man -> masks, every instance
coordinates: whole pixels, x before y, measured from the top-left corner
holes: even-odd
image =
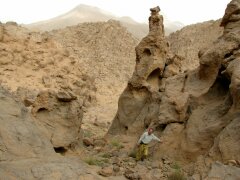
[[[157,137],[153,134],[153,128],[149,128],[148,131],[143,133],[138,142],[138,151],[136,155],[136,159],[137,161],[141,159],[142,161],[147,157],[148,153],[148,144],[153,140],[157,140],[157,141],[162,143],[162,141]]]

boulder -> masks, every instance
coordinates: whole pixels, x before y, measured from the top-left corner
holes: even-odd
[[[112,176],[113,172],[113,170],[112,166],[107,166],[109,167],[104,167],[98,172],[100,176],[101,175],[105,177],[107,177]]]
[[[58,95],[56,95],[58,100],[64,102],[71,102],[72,100],[76,100],[77,98],[78,97],[69,92],[65,92],[61,91],[56,94]]]
[[[240,168],[236,168],[238,167],[224,165],[219,162],[214,162],[216,163],[213,163],[210,170],[207,175],[208,176],[203,179],[208,180],[217,179],[220,180],[235,180],[240,179]]]
[[[1,103],[0,112],[0,124],[1,122],[0,131],[0,162],[5,161],[9,161],[13,160],[31,158],[40,157],[44,157],[47,155],[54,156],[55,154],[54,150],[49,140],[42,135],[35,122],[31,117],[28,111],[22,104],[18,102],[7,92],[0,87],[0,105]]]
[[[89,138],[84,138],[83,141],[84,145],[89,146],[93,146],[93,140]]]
[[[63,147],[67,148],[72,143],[76,142],[81,136],[80,132],[82,121],[82,117],[83,113],[81,109],[82,108],[78,100],[66,93],[57,93],[49,91],[41,91],[38,95],[32,107],[32,113],[39,127],[42,131],[48,138],[50,140],[54,147]]]

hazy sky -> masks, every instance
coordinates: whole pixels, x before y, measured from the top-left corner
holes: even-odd
[[[158,5],[160,6],[162,12],[166,15],[169,20],[174,21],[179,21],[186,25],[189,24],[215,19],[221,18],[224,14],[225,9],[230,0],[117,0],[51,0],[2,0],[0,7],[0,22],[15,21],[19,23],[25,23],[25,24],[48,19],[52,18],[67,12],[72,9],[79,4],[83,4],[92,5],[100,8],[118,16],[130,16],[135,20],[141,22],[146,22],[150,13],[149,8]]]

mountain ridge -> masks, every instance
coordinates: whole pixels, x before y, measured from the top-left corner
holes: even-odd
[[[136,38],[140,39],[147,35],[148,33],[148,25],[145,23],[141,23],[137,22],[130,17],[126,16],[120,17],[114,15],[97,7],[81,4],[66,13],[50,19],[48,20],[40,21],[35,23],[24,25],[25,26],[30,29],[38,30],[43,31],[49,31],[59,29],[61,29],[68,26],[76,25],[80,23],[86,22],[90,22],[107,21],[111,19],[115,20],[120,21],[122,25],[128,29],[128,31],[132,33]],[[166,34],[169,34],[184,26],[180,23],[171,22],[172,21],[167,20],[166,22],[165,20],[166,28]]]

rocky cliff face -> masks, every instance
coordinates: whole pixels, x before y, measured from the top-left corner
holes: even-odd
[[[238,130],[239,125],[239,98],[240,94],[239,89],[239,49],[240,41],[239,26],[240,20],[239,18],[240,0],[233,0],[228,6],[220,25],[224,28],[223,34],[209,46],[198,53],[200,65],[195,69],[186,73],[180,73],[176,75],[165,75],[167,68],[171,65],[167,62],[175,62],[170,58],[176,56],[171,56],[168,45],[162,33],[157,26],[160,22],[160,15],[152,13],[150,20],[150,34],[140,42],[136,49],[136,62],[135,71],[125,90],[120,97],[118,111],[109,131],[110,134],[141,134],[144,129],[150,126],[155,128],[156,134],[161,135],[164,142],[158,149],[156,157],[167,155],[177,160],[188,162],[198,161],[201,156],[209,157],[212,160],[226,161],[232,159],[239,160],[240,145],[238,141],[240,134]],[[151,19],[157,19],[155,26],[158,31],[153,31]]]

